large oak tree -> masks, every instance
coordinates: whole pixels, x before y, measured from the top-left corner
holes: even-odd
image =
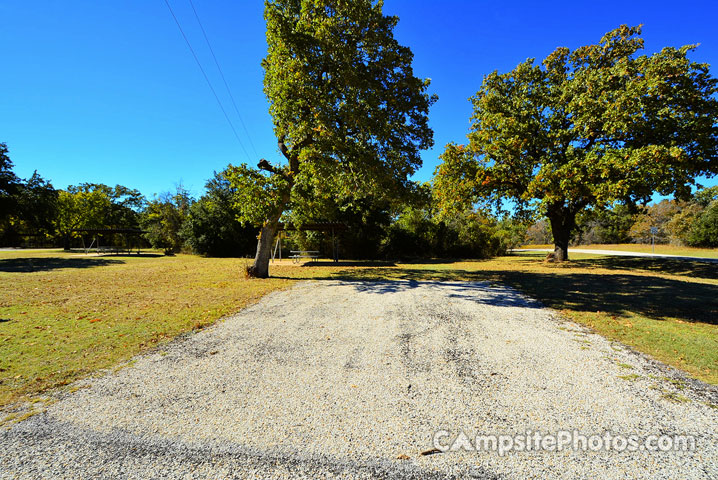
[[[436,173],[435,184],[437,195],[444,209],[457,209],[488,200],[495,205],[508,200],[515,202],[517,213],[537,212],[549,218],[555,243],[555,258],[560,261],[568,258],[567,248],[579,212],[590,206],[601,208],[616,203],[648,202],[655,192],[680,198],[688,196],[697,176],[718,174],[718,109],[716,81],[709,73],[709,65],[690,61],[688,54],[696,46],[668,47],[650,56],[637,54],[643,47],[640,27],[621,26],[605,35],[598,44],[581,47],[571,52],[568,48],[558,48],[538,66],[531,58],[504,75],[495,72],[486,76],[478,93],[471,100],[474,108],[468,146],[448,144]]]
[[[258,277],[267,277],[272,245],[280,219],[286,210],[309,219],[322,203],[333,202],[346,205],[356,198],[397,198],[413,188],[408,178],[422,163],[418,152],[433,145],[433,133],[428,124],[428,111],[435,98],[426,93],[430,81],[414,77],[411,50],[399,44],[392,35],[399,18],[383,15],[381,1],[363,0],[270,0],[265,3],[268,53],[263,63],[265,72],[264,89],[269,101],[278,147],[286,162],[277,166],[261,159],[256,169],[243,165],[230,168],[227,175],[237,191],[237,206],[240,220],[261,225],[255,260],[249,274]]]

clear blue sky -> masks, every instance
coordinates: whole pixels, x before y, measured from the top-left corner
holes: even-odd
[[[17,175],[28,177],[36,169],[59,189],[83,182],[119,183],[140,190],[148,196],[172,189],[180,181],[197,196],[214,170],[221,170],[229,163],[256,163],[259,156],[279,162],[266,100],[263,94],[261,61],[266,51],[261,0],[193,0],[239,107],[249,136],[236,116],[187,0],[169,0],[235,125],[249,157],[240,146],[199,71],[163,0],[100,1],[96,0],[6,0],[0,3],[0,142],[7,142]],[[558,46],[574,47],[597,42],[604,33],[622,24],[643,24],[647,54],[667,45],[702,44],[691,58],[714,65],[713,74],[718,76],[718,3],[714,1],[617,1],[589,2],[385,0],[384,13],[400,16],[396,37],[415,52],[415,73],[432,79],[431,92],[440,95],[430,114],[436,146],[423,154],[424,166],[415,179],[429,180],[445,143],[464,140],[471,111],[468,99],[479,87],[484,75],[494,70],[507,71],[528,57],[543,58]]]

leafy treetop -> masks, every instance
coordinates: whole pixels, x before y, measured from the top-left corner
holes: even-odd
[[[268,98],[279,149],[287,161],[282,167],[261,161],[258,171],[242,164],[229,174],[238,187],[240,218],[258,225],[288,206],[296,213],[304,212],[307,218],[323,203],[338,202],[349,205],[352,199],[367,196],[393,198],[412,189],[413,185],[407,178],[421,165],[419,151],[433,145],[432,132],[428,125],[428,109],[436,98],[425,93],[430,82],[415,77],[411,65],[413,55],[410,49],[399,44],[392,35],[398,18],[382,14],[382,1],[272,0],[265,3],[268,53],[262,64],[265,71],[264,89]]]
[[[716,79],[710,76],[708,65],[689,61],[687,54],[696,46],[668,47],[653,55],[635,55],[643,46],[640,27],[623,26],[604,35],[599,44],[581,47],[572,52],[560,47],[537,66],[531,58],[504,75],[494,72],[487,76],[477,94],[471,99],[474,109],[468,146],[448,145],[437,170],[436,185],[444,208],[488,198],[498,201],[508,198],[518,202],[520,212],[537,208],[543,214],[559,209],[578,212],[588,205],[604,206],[616,202],[647,202],[654,193],[688,197],[696,175],[713,175],[718,172],[718,143]]]

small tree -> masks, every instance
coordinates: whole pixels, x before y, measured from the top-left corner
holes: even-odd
[[[55,219],[55,230],[62,240],[64,249],[68,250],[70,246],[70,241],[72,237],[77,235],[74,231],[78,229],[89,229],[106,228],[105,219],[111,207],[111,199],[102,190],[90,190],[71,186],[65,191],[59,191],[57,199],[57,215]]]
[[[182,250],[184,243],[181,233],[184,224],[187,219],[193,200],[188,191],[179,185],[174,194],[167,192],[149,201],[142,215],[140,223],[143,229],[147,230],[145,237],[154,248],[162,248],[166,255],[171,255]]]
[[[696,176],[718,174],[718,108],[716,79],[710,76],[708,65],[691,62],[686,55],[696,47],[667,48],[650,56],[635,56],[643,45],[640,27],[621,26],[603,37],[599,44],[581,47],[572,52],[560,47],[537,66],[531,58],[506,74],[492,73],[485,77],[480,90],[472,99],[474,110],[468,146],[448,145],[437,170],[435,184],[444,208],[462,208],[473,202],[489,200],[498,207],[507,199],[515,202],[517,214],[536,212],[549,219],[555,245],[555,258],[560,261],[568,258],[567,247],[579,213],[587,207],[604,208],[613,204],[647,202],[654,192],[681,198],[689,196]]]
[[[255,170],[244,165],[235,168],[230,176],[238,192],[239,220],[262,226],[253,265],[248,272],[255,277],[267,277],[272,245],[280,218],[285,211],[291,210],[295,218],[310,218],[314,208],[323,202],[350,204],[354,197],[397,198],[411,188],[408,178],[422,163],[418,152],[433,145],[432,132],[428,125],[428,109],[435,99],[426,93],[430,81],[415,78],[411,65],[413,53],[394,39],[393,30],[399,19],[382,14],[382,2],[369,0],[344,1],[330,0],[270,0],[265,3],[268,53],[263,65],[265,73],[264,88],[269,101],[279,150],[286,160],[286,165],[273,165],[263,159]]]

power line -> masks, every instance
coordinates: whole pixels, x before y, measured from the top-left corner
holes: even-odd
[[[193,48],[188,38],[185,34],[175,14],[168,1],[169,0],[164,0],[164,1],[172,16],[178,28],[198,66],[217,102],[229,125],[246,156],[251,162],[251,158],[240,138],[236,130],[220,100]]]
[[[189,0],[189,2],[199,25],[217,68],[223,81],[232,103],[235,111],[247,136],[248,139],[255,156],[259,157],[252,141],[251,136],[241,115],[238,108],[233,95],[223,72],[209,40],[206,32],[196,10],[192,0]]]

